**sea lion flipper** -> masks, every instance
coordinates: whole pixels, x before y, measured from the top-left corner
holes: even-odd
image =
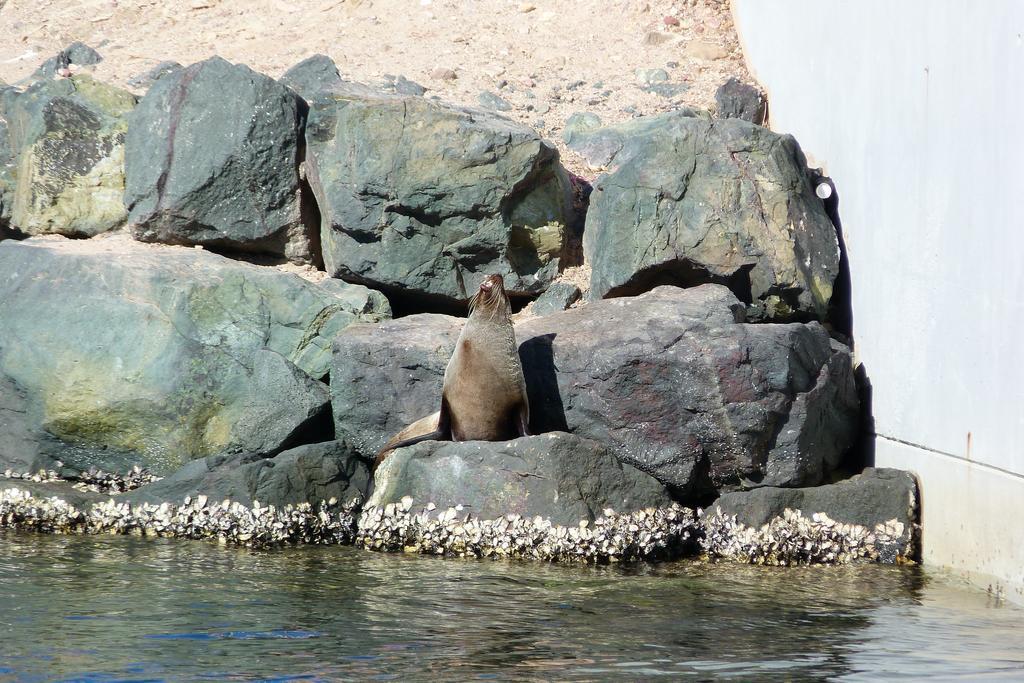
[[[451,430],[450,411],[443,397],[440,411],[419,420],[404,429],[387,442],[376,454],[371,471],[375,471],[393,450],[425,441],[431,440],[444,441],[452,439]],[[419,431],[436,421],[436,425],[434,429],[426,433]]]

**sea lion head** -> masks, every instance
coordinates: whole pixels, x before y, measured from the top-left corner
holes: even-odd
[[[483,315],[487,317],[502,315],[506,317],[511,316],[511,304],[504,288],[503,277],[497,274],[487,276],[481,284],[478,291],[469,301],[469,309],[470,315]]]

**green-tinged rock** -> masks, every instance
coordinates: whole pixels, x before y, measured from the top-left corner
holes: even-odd
[[[192,459],[228,450],[272,452],[286,446],[308,430],[319,430],[319,417],[327,421],[325,387],[314,381],[327,375],[332,337],[350,323],[390,317],[386,301],[378,294],[341,296],[338,289],[365,290],[361,286],[336,283],[323,287],[277,269],[241,263],[202,250],[144,245],[120,235],[86,241],[41,238],[0,243],[0,373],[15,381],[27,400],[30,424],[71,444],[135,455],[134,463],[162,473]]]
[[[601,444],[569,434],[556,432],[504,442],[424,442],[394,451],[376,470],[374,492],[367,504],[379,506],[399,502],[407,495],[422,505],[433,502],[441,509],[462,505],[465,512],[479,519],[494,519],[511,513],[529,518],[540,516],[556,524],[575,525],[582,520],[592,521],[608,507],[619,513],[670,506],[671,499],[666,489],[652,477],[628,465],[622,464]]]
[[[90,237],[122,225],[127,215],[123,202],[124,184],[124,140],[128,114],[135,105],[135,97],[128,92],[96,81],[83,73],[70,78],[48,79],[35,82],[23,93],[8,92],[0,97],[7,124],[13,167],[0,183],[14,187],[7,192],[0,186],[0,194],[10,198],[10,227],[26,235],[55,234],[78,237]]]
[[[500,273],[512,295],[539,294],[558,272],[565,245],[564,227],[571,224],[572,212],[569,181],[554,147],[529,130],[493,114],[444,106],[422,98],[379,94],[356,84],[336,83],[313,98],[306,132],[309,176],[322,216],[322,244],[326,270],[335,277],[371,285],[386,292],[451,304],[464,301],[485,274]]]
[[[726,284],[751,307],[751,316],[775,320],[825,318],[839,266],[839,249],[836,231],[815,193],[803,154],[794,139],[737,119],[715,120],[689,112],[673,112],[575,136],[572,143],[593,165],[610,169],[595,182],[584,232],[584,253],[592,267],[591,296],[595,298],[636,294],[662,284],[689,286],[705,283]]]
[[[296,94],[276,81],[245,66],[232,64],[217,56],[163,76],[153,84],[131,117],[125,145],[126,181],[125,196],[133,236],[141,241],[188,245],[196,244],[285,257],[291,261],[307,263],[317,259],[308,231],[317,229],[304,223],[299,167],[302,153],[302,117],[304,106]]]

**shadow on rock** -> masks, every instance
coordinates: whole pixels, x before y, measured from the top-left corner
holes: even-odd
[[[532,433],[537,434],[553,431],[569,431],[557,379],[557,369],[554,362],[553,343],[557,333],[552,333],[533,337],[523,342],[518,349],[524,371],[530,408],[530,428]]]

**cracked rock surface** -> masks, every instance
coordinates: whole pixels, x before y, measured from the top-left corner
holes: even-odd
[[[608,170],[595,181],[583,241],[586,260],[592,267],[591,298],[637,294],[659,284],[691,286],[703,283],[724,283],[751,307],[751,317],[775,321],[825,319],[839,267],[839,247],[836,231],[815,193],[803,153],[792,136],[781,135],[739,119],[712,120],[705,115],[685,110],[576,133],[569,144],[592,164]]]
[[[568,228],[573,222],[570,184],[555,148],[532,130],[493,114],[443,105],[421,97],[392,95],[347,82],[334,82],[312,96],[306,132],[308,176],[321,213],[321,239],[325,268],[330,275],[408,297],[450,305],[462,304],[486,274],[501,274],[511,295],[537,295],[555,278],[567,248]]]

